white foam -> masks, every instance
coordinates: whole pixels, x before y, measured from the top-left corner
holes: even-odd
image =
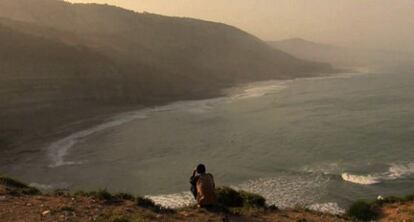
[[[340,207],[339,206],[337,203],[331,202],[327,202],[329,203],[319,203],[313,204],[307,207],[307,208],[311,210],[320,212],[324,213],[328,213],[336,215],[340,215],[345,214],[346,210]]]
[[[390,180],[391,179],[396,179],[401,178],[414,174],[414,163],[409,163],[405,164],[392,164],[389,169],[388,172]]]
[[[267,95],[276,93],[287,88],[286,83],[289,81],[266,81],[264,82],[258,82],[242,87],[242,92],[231,96],[232,99],[246,99],[265,96]]]
[[[41,190],[51,190],[55,188],[51,185],[45,184],[34,183],[30,183],[29,186],[37,188]]]
[[[329,182],[329,177],[319,174],[297,174],[295,175],[286,173],[286,175],[281,175],[274,178],[263,178],[249,181],[240,185],[236,186],[236,188],[250,192],[262,195],[270,205],[274,204],[280,208],[289,208],[299,206],[305,207],[318,202],[319,199]]]
[[[193,196],[190,192],[181,192],[183,193],[169,194],[164,195],[146,196],[146,197],[154,201],[155,203],[168,208],[174,208],[172,209],[188,206],[196,203]]]
[[[370,175],[356,175],[348,173],[342,173],[341,178],[345,181],[357,184],[366,185],[370,185],[380,183],[380,178],[376,176]]]
[[[53,143],[47,148],[51,163],[49,167],[54,168],[63,166],[84,164],[80,161],[67,161],[65,158],[73,146],[86,137],[98,132],[130,122],[134,120],[147,118],[149,114],[154,113],[161,112],[178,111],[187,112],[195,114],[202,114],[211,111],[216,104],[221,103],[232,102],[235,98],[239,99],[248,98],[266,95],[268,93],[275,92],[284,88],[280,85],[281,81],[267,81],[265,82],[255,83],[247,85],[244,93],[228,97],[222,97],[204,100],[188,101],[179,101],[163,106],[153,107],[155,108],[141,110],[133,112],[123,113],[115,116],[106,122],[91,128],[77,132],[67,137]]]
[[[394,180],[404,178],[406,177],[414,174],[414,163],[407,163],[403,164],[399,163],[400,164],[390,164],[390,166],[386,172],[366,175],[358,175],[347,173],[343,173],[342,175],[342,179],[346,181],[358,184],[365,185],[370,185],[380,183],[384,181]]]
[[[48,191],[50,191],[58,188],[61,189],[66,189],[68,188],[68,184],[64,183],[54,184],[44,184],[33,182],[34,183],[30,183],[29,186],[37,188],[41,190]]]
[[[107,122],[88,129],[77,132],[65,138],[51,144],[48,148],[48,153],[52,163],[48,166],[53,168],[68,165],[76,165],[83,163],[79,161],[65,161],[65,157],[69,151],[77,142],[86,137],[93,134],[106,129],[121,125],[136,119],[143,119],[147,117],[146,113],[140,112],[131,112],[122,114],[115,117]]]
[[[323,212],[327,212],[338,215],[342,214],[346,211],[339,207],[337,203],[318,203],[318,200],[323,190],[325,190],[329,180],[329,177],[314,174],[304,175],[290,175],[286,174],[273,178],[262,178],[248,181],[242,184],[231,187],[237,190],[243,190],[259,194],[266,198],[266,201],[269,206],[273,204],[281,208],[290,208],[300,206],[316,211]],[[169,208],[178,208],[196,204],[195,200],[190,192],[183,192],[179,193],[163,195],[145,196],[156,203]]]

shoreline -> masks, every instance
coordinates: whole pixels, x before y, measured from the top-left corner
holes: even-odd
[[[180,105],[201,102],[227,102],[236,99],[243,99],[264,96],[269,92],[279,91],[285,89],[284,85],[296,80],[311,80],[331,78],[342,78],[342,76],[354,75],[361,74],[358,72],[346,72],[342,73],[334,73],[327,75],[318,75],[313,77],[309,77],[286,79],[280,80],[276,79],[272,80],[257,81],[239,84],[222,89],[217,95],[194,99],[175,100],[149,106],[139,106],[134,109],[131,108],[124,111],[111,113],[101,117],[95,124],[84,124],[82,129],[78,130],[73,130],[65,136],[45,144],[43,149],[55,150],[54,154],[58,159],[55,164],[50,164],[49,167],[57,167],[65,165],[76,165],[81,163],[73,162],[66,162],[62,159],[67,153],[69,148],[74,145],[75,145],[77,140],[88,136],[100,131],[128,123],[137,119],[144,119],[153,113],[165,110],[170,111],[179,109]],[[86,122],[81,120],[80,122]]]
[[[207,92],[202,94],[197,95],[185,96],[181,98],[162,98],[150,100],[139,104],[117,104],[105,104],[82,102],[77,103],[76,101],[70,102],[68,106],[64,102],[55,104],[39,104],[39,106],[52,107],[52,113],[63,117],[55,120],[55,115],[49,115],[52,121],[49,119],[45,122],[54,122],[54,123],[37,133],[36,137],[32,136],[27,136],[25,132],[19,133],[21,137],[17,138],[13,131],[7,132],[7,127],[14,128],[12,122],[9,127],[6,121],[5,134],[0,137],[0,153],[6,154],[11,153],[20,154],[30,152],[36,152],[61,139],[63,139],[75,133],[104,123],[109,119],[120,114],[165,106],[175,103],[196,101],[221,98],[229,96],[229,93],[233,93],[242,92],[243,88],[249,85],[257,83],[273,81],[281,82],[302,79],[324,78],[349,73],[361,73],[357,70],[335,70],[328,73],[310,74],[299,77],[250,81],[228,85],[218,87],[218,91]],[[17,111],[21,115],[11,119],[20,119],[27,118],[34,113],[29,109],[33,109],[37,112],[37,103]],[[9,112],[6,111],[0,118],[8,118],[8,114],[15,112],[16,107],[5,107]],[[65,116],[67,110],[72,113]],[[37,131],[37,129],[33,129],[30,131]]]

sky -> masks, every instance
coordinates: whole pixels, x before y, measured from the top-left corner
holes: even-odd
[[[405,50],[414,52],[414,0],[224,0],[100,0],[69,0],[73,2],[86,2],[105,3],[119,6],[140,12],[144,11],[164,15],[196,18],[224,23],[238,27],[259,37],[264,40],[277,40],[297,37],[317,42],[368,48]]]

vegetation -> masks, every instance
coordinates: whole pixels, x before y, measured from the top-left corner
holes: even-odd
[[[3,185],[8,188],[10,193],[14,195],[35,195],[40,194],[40,191],[37,189],[33,187],[27,185],[21,182],[9,177],[6,177],[0,176],[0,185]]]
[[[150,221],[154,215],[165,216],[176,213],[178,211],[183,212],[195,210],[195,206],[191,207],[187,207],[176,211],[171,209],[165,208],[155,203],[150,199],[142,197],[134,197],[133,195],[125,193],[117,193],[113,194],[104,189],[90,192],[77,192],[72,195],[77,196],[82,196],[95,198],[106,203],[121,203],[124,201],[134,201],[136,206],[153,211],[149,214],[144,214],[137,212],[126,215],[119,211],[111,211],[112,208],[97,217],[96,221],[122,222],[127,221],[131,222]],[[229,187],[219,187],[216,191],[218,199],[218,205],[201,211],[235,216],[240,215],[254,217],[278,210],[276,206],[267,206],[264,198],[259,195],[243,191],[238,191]],[[389,204],[400,203],[405,203],[414,201],[414,194],[403,197],[396,197],[392,196],[383,198],[370,202],[362,200],[357,201],[350,206],[346,216],[356,220],[364,221],[377,220],[381,215],[381,210]],[[9,177],[0,177],[0,185],[3,186],[10,195],[24,195],[41,194],[38,190]],[[65,204],[51,210],[53,212],[64,212],[75,215],[78,210],[75,205]],[[53,194],[57,197],[71,197],[71,194],[61,190],[56,190]],[[322,215],[322,213],[313,212],[302,208],[292,210],[295,212],[305,212],[314,215]],[[281,215],[286,214],[281,211]]]
[[[370,201],[361,200],[354,202],[350,207],[347,213],[350,217],[360,220],[364,221],[368,221],[377,219],[380,215],[380,208],[387,204],[400,203],[410,202],[414,201],[414,194],[412,194],[404,197],[400,197],[392,196],[381,198],[374,201],[368,202]]]
[[[136,200],[136,205],[143,208],[149,209],[155,212],[160,213],[174,213],[175,211],[171,209],[163,207],[160,205],[156,204],[150,199],[142,197],[137,197]]]
[[[136,199],[133,195],[126,193],[117,193],[113,195],[115,196],[114,197],[118,199],[124,200],[135,201]]]
[[[262,208],[266,207],[266,203],[265,198],[257,194],[255,194],[243,191],[237,191],[229,187],[220,187],[216,189],[216,194],[218,199],[218,203],[222,205],[222,206],[231,207],[237,207],[258,208]]]
[[[348,211],[348,215],[356,219],[364,221],[368,221],[376,219],[379,215],[379,211],[378,210],[377,205],[368,203],[368,202],[361,200],[356,202],[351,205]]]

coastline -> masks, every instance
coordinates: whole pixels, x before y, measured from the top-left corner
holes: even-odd
[[[76,162],[66,162],[62,159],[68,152],[69,148],[76,143],[76,141],[97,132],[127,123],[139,119],[146,119],[151,113],[163,111],[169,111],[178,109],[185,104],[192,104],[193,109],[198,110],[198,105],[202,106],[206,103],[229,102],[233,100],[264,96],[268,93],[282,90],[287,87],[285,85],[292,81],[307,79],[311,80],[331,78],[346,78],[349,76],[359,75],[359,72],[345,72],[343,73],[332,73],[328,75],[317,75],[313,77],[309,77],[286,79],[280,80],[276,79],[272,80],[256,81],[246,83],[238,84],[224,88],[215,95],[197,98],[191,98],[179,100],[174,100],[148,106],[128,107],[124,110],[119,112],[115,112],[101,116],[101,118],[93,118],[97,121],[91,122],[81,121],[77,121],[83,125],[77,130],[67,131],[66,136],[58,138],[45,144],[43,147],[53,152],[55,163],[50,164],[49,167],[58,167],[64,165],[80,164]]]
[[[188,96],[181,98],[166,98],[153,101],[144,102],[139,104],[122,105],[100,104],[84,102],[77,103],[69,100],[69,105],[59,103],[55,104],[37,104],[29,105],[29,107],[7,108],[0,118],[8,119],[8,114],[18,113],[19,115],[10,119],[30,119],[33,114],[38,112],[51,113],[51,115],[47,115],[48,120],[42,118],[43,123],[34,123],[40,125],[44,124],[43,129],[35,130],[35,126],[27,131],[37,131],[36,135],[27,136],[25,132],[20,132],[17,138],[13,131],[8,132],[4,131],[2,138],[0,138],[0,152],[11,153],[17,153],[34,152],[58,140],[69,136],[74,133],[105,123],[110,118],[120,114],[165,106],[175,103],[182,102],[188,102],[226,97],[232,94],[241,94],[246,87],[253,84],[272,81],[279,82],[308,78],[324,78],[349,73],[349,69],[342,72],[338,71],[334,72],[301,77],[263,80],[240,83],[219,87],[219,91],[201,93],[204,95]],[[23,123],[16,123],[11,122],[9,127],[14,129],[13,124],[18,125],[22,125]],[[47,112],[40,109],[46,107]],[[35,111],[29,111],[32,107]]]

